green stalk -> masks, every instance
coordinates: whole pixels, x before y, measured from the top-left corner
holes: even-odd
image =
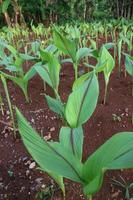
[[[0,106],[2,114],[3,115],[4,115],[4,111],[3,107],[4,105],[1,94],[0,95]]]
[[[106,83],[105,88],[104,101],[104,106],[106,103],[107,99],[107,95],[108,83],[107,85]]]
[[[1,75],[1,78],[5,92],[8,104],[10,112],[13,125],[14,136],[16,137],[16,129],[14,117],[13,112],[12,105],[10,99],[9,92],[7,86],[6,79],[4,78],[5,77]]]
[[[106,29],[105,32],[106,44],[108,42],[108,38],[107,31]]]
[[[28,93],[24,91],[25,98],[27,103],[29,103],[29,100]]]
[[[132,120],[131,118],[132,122],[132,126],[133,124],[133,111],[132,114]]]
[[[133,75],[132,77],[132,97],[133,95]]]
[[[55,98],[60,101],[61,101],[60,96],[57,89],[54,89]]]
[[[77,63],[74,63],[75,76],[75,80],[77,80],[78,76],[78,67]]]
[[[87,196],[86,200],[92,200],[92,195],[88,195],[90,196]]]

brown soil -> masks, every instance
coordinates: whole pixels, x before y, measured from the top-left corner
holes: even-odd
[[[9,116],[7,110],[9,109],[5,109],[5,117],[0,116],[0,168],[0,200],[34,200],[37,192],[42,184],[48,186],[54,184],[49,177],[35,168],[33,169],[29,169],[29,165],[33,161],[25,149],[21,140],[20,139],[14,140],[12,133],[7,125],[3,123],[10,123]],[[109,95],[107,105],[103,105],[104,85],[104,80],[102,75],[99,75],[100,93],[99,101],[96,109],[92,117],[84,126],[84,159],[93,152],[110,137],[114,134],[123,131],[133,131],[133,126],[131,122],[131,113],[133,110],[133,98],[131,95],[131,80],[129,76],[125,77],[123,73],[119,79],[117,76],[117,67],[116,70],[112,73],[108,89]],[[24,96],[20,90],[10,82],[8,84],[13,105],[16,105],[36,130],[44,136],[50,136],[54,140],[58,140],[58,136],[59,130],[62,125],[61,121],[54,113],[50,111],[43,96],[44,92],[43,88],[43,84],[38,75],[30,81],[29,88],[29,94],[31,101],[29,104],[25,102]],[[120,180],[119,175],[121,174],[125,179],[129,183],[133,182],[133,170],[125,170],[124,172],[116,171],[106,173],[105,179],[102,187],[99,193],[94,196],[94,200],[107,200],[124,199],[124,193],[118,188],[111,185],[111,177]],[[61,74],[60,95],[65,102],[71,90],[71,88],[74,78],[73,70],[71,65],[65,64],[63,67]],[[66,182],[66,200],[79,200],[84,199],[81,187],[77,184],[67,181]],[[56,200],[63,200],[61,192],[56,186],[53,187],[57,189],[51,199]],[[121,118],[121,121],[113,120],[112,114],[115,114]],[[46,93],[52,95],[51,89],[47,87]]]

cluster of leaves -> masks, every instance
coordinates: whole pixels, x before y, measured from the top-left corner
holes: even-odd
[[[34,68],[37,71],[44,81],[52,87],[55,93],[55,98],[46,95],[46,99],[51,110],[52,110],[62,117],[66,125],[61,128],[59,135],[59,141],[57,142],[50,141],[50,142],[44,140],[39,135],[29,124],[17,108],[16,110],[19,130],[26,147],[43,171],[47,172],[59,185],[65,196],[65,190],[63,181],[63,177],[79,183],[83,186],[84,195],[91,199],[94,194],[101,188],[104,173],[108,170],[131,168],[133,167],[133,158],[132,160],[133,147],[132,143],[133,137],[133,133],[131,132],[120,133],[115,135],[106,142],[83,162],[82,160],[83,148],[83,130],[82,125],[92,116],[97,104],[99,93],[99,86],[97,74],[103,71],[106,85],[108,84],[109,78],[114,65],[114,61],[107,49],[110,45],[103,45],[100,50],[96,50],[85,48],[78,49],[74,41],[62,35],[56,28],[54,31],[54,36],[55,46],[51,46],[44,50],[40,50],[39,58],[42,62],[38,62]],[[84,58],[84,56],[94,56],[98,61],[96,66],[91,66],[92,70],[89,72],[79,77],[75,75],[75,80],[72,87],[72,91],[69,96],[67,102],[62,102],[58,90],[59,82],[60,64],[58,57],[60,51],[71,58],[72,65],[78,64],[79,58]]]

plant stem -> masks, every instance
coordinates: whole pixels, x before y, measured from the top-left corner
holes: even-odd
[[[10,112],[13,125],[14,136],[16,137],[16,129],[14,117],[13,113],[12,104],[11,103],[9,94],[7,86],[6,79],[5,80],[4,76],[1,75],[1,79],[3,84],[6,95],[7,100]]]
[[[54,89],[54,91],[56,99],[60,101],[60,99],[61,101],[60,96],[58,92],[57,89]]]
[[[106,104],[107,98],[107,94],[108,84],[106,82],[105,88],[104,101],[104,106]]]
[[[2,114],[3,115],[4,115],[4,111],[3,106],[4,105],[1,94],[0,95],[0,106]]]
[[[87,196],[86,200],[92,200],[92,195],[88,195],[90,196]]]
[[[132,120],[131,118],[132,122],[132,126],[133,124],[133,111],[132,114]]]
[[[75,80],[77,80],[78,76],[78,68],[77,63],[74,63],[75,76]]]
[[[132,77],[132,97],[133,95],[133,75]]]

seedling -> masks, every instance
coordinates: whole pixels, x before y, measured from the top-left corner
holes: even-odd
[[[78,49],[78,40],[74,39],[73,40],[69,39],[58,31],[57,29],[54,29],[54,35],[53,33],[54,42],[58,49],[64,53],[65,55],[69,55],[71,59],[69,59],[69,62],[72,62],[73,64],[73,65],[75,72],[75,81],[78,77],[78,66],[80,62],[81,58],[82,60],[83,58],[88,56],[92,50],[86,47],[85,47]],[[66,60],[67,62],[68,60],[68,59]]]
[[[19,86],[22,90],[24,94],[27,101],[28,102],[29,102],[28,93],[28,83],[31,78],[36,74],[36,72],[34,68],[29,69],[29,71],[25,73],[24,74],[23,66],[24,60],[18,52],[14,47],[5,43],[2,43],[4,47],[10,51],[11,53],[11,55],[7,57],[6,55],[6,61],[5,58],[2,62],[2,64],[6,67],[3,67],[4,71],[7,70],[13,73],[13,75],[11,75],[8,73],[4,72],[1,70],[0,69],[0,74],[7,79],[11,80],[12,81]]]
[[[133,57],[127,54],[125,54],[125,64],[126,70],[128,73],[132,78],[132,97],[133,95]]]
[[[116,114],[112,114],[113,120],[116,121],[121,122],[122,119],[120,118],[122,117]]]
[[[11,102],[9,93],[6,81],[6,79],[4,78],[5,77],[1,75],[1,80],[3,84],[4,89],[6,96],[8,104],[8,105],[10,112],[11,117],[13,126],[14,135],[16,138],[16,130],[15,121],[14,117],[13,110]]]
[[[46,199],[47,200],[52,196],[53,196],[54,190],[53,185],[45,187],[47,186],[43,185],[42,186],[40,189],[41,190],[37,192],[36,196],[35,196],[37,200],[42,200]]]
[[[99,92],[97,78],[94,72],[88,74],[83,76],[76,80],[73,86],[73,91],[70,95],[66,104],[65,108],[65,116],[68,126],[61,128],[59,135],[59,142],[48,142],[41,138],[38,134],[29,124],[17,108],[17,114],[18,126],[21,136],[26,147],[31,154],[34,160],[38,163],[42,170],[48,173],[59,185],[65,195],[64,183],[63,182],[63,177],[79,183],[82,185],[84,194],[87,199],[92,200],[93,195],[100,190],[102,184],[105,171],[114,169],[118,169],[133,168],[133,132],[126,132],[120,133],[115,135],[111,138],[91,155],[87,159],[84,163],[82,162],[83,142],[83,131],[82,126],[91,116],[95,109]]]
[[[133,183],[127,183],[123,177],[121,175],[120,177],[120,181],[112,179],[111,183],[114,185],[118,186],[121,190],[122,188],[122,192],[123,190],[125,194],[125,200],[130,200],[131,199],[130,196],[130,190],[133,189]]]
[[[103,68],[104,77],[105,81],[105,88],[104,101],[104,105],[106,104],[107,96],[107,90],[109,81],[110,75],[115,65],[114,59],[113,58],[104,45],[101,50],[100,55],[99,62],[102,63],[106,62],[106,67]]]

